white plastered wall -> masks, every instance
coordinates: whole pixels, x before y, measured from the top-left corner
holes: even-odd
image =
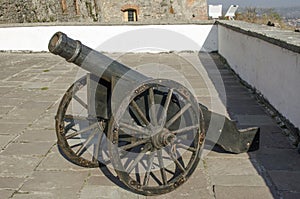
[[[119,26],[44,26],[22,27],[6,27],[0,28],[0,50],[9,51],[13,50],[18,51],[26,50],[33,51],[48,51],[48,43],[51,37],[55,32],[60,31],[64,32],[70,37],[74,39],[79,40],[84,44],[95,49],[108,52],[127,52],[130,50],[134,49],[139,52],[158,51],[184,51],[186,50],[197,51],[201,50],[206,51],[216,51],[218,46],[217,41],[217,26],[211,25],[136,25],[132,26],[124,25]],[[156,48],[151,50],[152,47]]]
[[[244,80],[261,92],[264,96],[275,108],[295,125],[299,128],[300,126],[300,54],[294,52],[273,44],[269,43],[258,38],[252,37],[232,30],[220,25],[218,28],[219,52],[228,62],[234,71]]]

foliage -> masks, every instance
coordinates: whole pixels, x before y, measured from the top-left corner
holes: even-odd
[[[237,14],[236,17],[237,20],[246,21],[252,23],[263,24],[267,25],[269,23],[273,24],[277,27],[285,29],[292,29],[286,24],[285,24],[281,16],[272,8],[261,8],[251,7],[247,7],[243,10],[244,11]]]

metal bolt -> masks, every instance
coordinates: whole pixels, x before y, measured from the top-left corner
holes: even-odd
[[[116,133],[118,132],[118,128],[114,128],[113,132]]]

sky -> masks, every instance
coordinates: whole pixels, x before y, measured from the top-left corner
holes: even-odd
[[[300,0],[207,0],[207,4],[213,4],[211,5],[218,4],[222,4],[224,9],[230,6],[231,5],[238,5],[241,7],[250,7],[265,8],[269,8],[288,7],[294,7],[299,6],[300,8]]]

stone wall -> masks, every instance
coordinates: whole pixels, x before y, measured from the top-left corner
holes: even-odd
[[[87,22],[100,21],[99,14],[98,6],[96,5],[102,0],[37,0],[2,0],[0,4],[0,23],[21,23],[44,22]]]
[[[182,22],[200,20],[207,20],[207,7],[206,0],[126,0],[122,1],[118,0],[107,0],[102,2],[101,6],[102,8],[102,14],[103,22],[123,22],[127,20],[124,18],[124,14],[122,11],[132,8],[137,10],[137,20],[143,23],[147,23],[170,22],[168,23],[177,22]]]
[[[158,23],[162,22],[166,23],[194,21],[207,19],[207,5],[206,0],[125,0],[123,1],[117,0],[38,0],[1,0],[0,7],[0,23],[23,23],[46,22],[91,22],[114,23],[122,23],[126,21],[126,16],[124,15],[127,9],[136,9],[137,20],[142,23]]]

